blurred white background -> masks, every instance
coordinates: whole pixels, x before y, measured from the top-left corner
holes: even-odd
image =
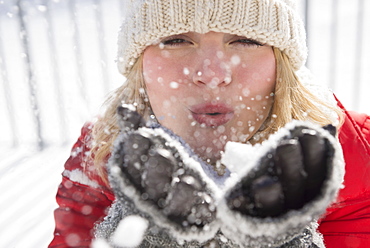
[[[1,232],[0,247],[46,247],[51,240],[54,227],[52,211],[56,206],[54,197],[59,183],[64,162],[68,157],[70,148],[78,136],[83,123],[97,114],[108,92],[122,84],[124,79],[117,71],[115,61],[117,32],[124,15],[125,1],[115,0],[0,0],[0,126],[2,131],[0,138],[0,220]],[[370,42],[370,1],[360,0],[299,0],[299,7],[308,29],[309,59],[307,63],[319,82],[330,87],[349,110],[354,110],[370,114],[370,73],[367,73],[370,68]]]

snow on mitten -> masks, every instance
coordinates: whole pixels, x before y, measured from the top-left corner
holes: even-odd
[[[108,166],[109,170],[109,180],[118,199],[124,201],[126,196],[130,198],[139,210],[149,215],[157,225],[168,230],[174,237],[180,240],[196,240],[202,242],[213,237],[218,229],[218,224],[216,217],[215,199],[219,190],[215,184],[204,173],[199,160],[197,158],[179,137],[161,126],[151,127],[146,127],[142,117],[133,109],[129,107],[119,107],[117,111],[119,117],[120,133],[116,139]]]
[[[300,240],[306,245],[313,242],[320,246],[324,245],[315,230],[315,222],[325,211],[328,206],[335,198],[342,184],[344,173],[344,165],[340,146],[334,136],[335,130],[334,126],[321,127],[305,122],[294,121],[288,124],[262,144],[252,148],[244,144],[232,145],[232,151],[226,147],[223,163],[227,166],[237,166],[233,163],[247,160],[243,157],[243,149],[253,149],[254,157],[248,158],[248,165],[244,166],[239,173],[227,182],[224,199],[220,202],[218,209],[218,217],[225,223],[221,229],[227,237],[241,244],[247,244],[253,247],[261,247],[268,246],[277,247],[292,240]]]

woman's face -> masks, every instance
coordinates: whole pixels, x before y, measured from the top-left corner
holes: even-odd
[[[213,163],[220,158],[220,153],[227,141],[235,141],[244,142],[250,139],[259,129],[268,116],[273,103],[273,94],[275,85],[276,69],[275,57],[271,46],[261,44],[248,38],[230,34],[217,32],[211,32],[204,34],[190,32],[163,38],[159,44],[147,47],[143,55],[143,71],[149,100],[153,111],[159,123],[168,128],[185,140],[200,157],[208,162]]]

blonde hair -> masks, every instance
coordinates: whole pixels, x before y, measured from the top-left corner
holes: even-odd
[[[141,115],[145,116],[149,108],[149,102],[145,93],[145,85],[142,70],[142,56],[140,56],[135,63],[127,77],[126,82],[112,93],[105,102],[106,109],[102,117],[99,118],[94,124],[92,133],[93,135],[93,146],[91,152],[92,158],[94,162],[94,165],[98,173],[105,183],[108,184],[107,176],[105,166],[110,154],[113,143],[119,132],[119,128],[117,122],[117,113],[116,111],[118,106],[122,105],[122,103],[133,104],[137,106],[137,110]]]
[[[334,112],[338,117],[338,122],[340,126],[344,117],[342,111],[338,106],[333,106],[321,100],[317,97],[302,84],[294,71],[289,59],[286,54],[282,52],[277,48],[273,48],[276,61],[276,76],[275,97],[273,106],[270,114],[265,123],[266,128],[262,132],[266,137],[293,120],[309,120],[319,125],[325,125],[332,124],[332,118],[327,112]]]
[[[257,133],[260,142],[294,119],[299,120],[310,120],[320,125],[324,125],[331,124],[331,118],[323,108],[333,111],[338,115],[338,119],[341,124],[342,112],[338,107],[329,105],[323,102],[311,93],[299,80],[287,56],[277,48],[273,48],[276,61],[276,81],[274,103],[270,114],[264,125],[264,129]],[[105,166],[110,154],[113,142],[119,134],[119,128],[116,121],[117,117],[116,108],[123,103],[133,104],[137,106],[138,112],[147,118],[150,109],[150,105],[145,92],[145,84],[142,69],[142,54],[136,61],[127,77],[126,83],[120,87],[109,97],[105,103],[107,108],[103,116],[97,120],[93,128],[93,136],[94,144],[92,150],[92,154],[95,166],[98,173],[102,178],[104,182],[108,183]]]

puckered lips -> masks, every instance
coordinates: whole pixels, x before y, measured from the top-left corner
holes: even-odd
[[[234,114],[234,109],[225,104],[221,103],[203,103],[201,104],[194,105],[190,107],[190,111],[194,120],[200,124],[203,124],[208,127],[215,127],[223,125],[230,121],[233,118]]]

